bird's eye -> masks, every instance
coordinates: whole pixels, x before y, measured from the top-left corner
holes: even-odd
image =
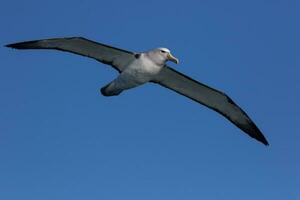
[[[166,51],[162,50],[159,51],[162,53],[166,53]]]

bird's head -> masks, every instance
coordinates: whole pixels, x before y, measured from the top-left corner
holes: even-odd
[[[166,65],[164,64],[168,61],[171,61],[177,64],[179,63],[179,60],[171,54],[170,50],[166,48],[161,47],[159,48],[158,48],[148,52],[149,57],[156,63],[160,65]]]

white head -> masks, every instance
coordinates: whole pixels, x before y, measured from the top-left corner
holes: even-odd
[[[169,49],[161,47],[150,51],[146,53],[150,58],[152,60],[157,64],[163,66],[167,61],[171,61],[177,64],[179,63],[179,60],[172,55]]]

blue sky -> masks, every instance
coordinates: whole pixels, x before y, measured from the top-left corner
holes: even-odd
[[[299,115],[300,57],[299,1],[257,1],[121,1],[33,1],[19,1],[11,0],[2,2],[0,9],[0,44],[36,39],[56,37],[79,36],[133,51],[142,51],[161,46],[168,47],[180,60],[180,66],[172,65],[178,70],[200,81],[225,92],[243,107],[264,133],[271,145],[266,147],[247,136],[218,114],[194,102],[156,85],[149,84],[124,93],[117,97],[108,98],[100,95],[99,89],[118,74],[111,68],[87,58],[55,51],[18,51],[0,47],[0,86],[0,199],[12,200],[27,199],[35,200],[72,199],[102,199],[111,200],[128,199],[132,200],[199,199],[213,200],[218,199],[254,199],[293,200],[300,199]]]

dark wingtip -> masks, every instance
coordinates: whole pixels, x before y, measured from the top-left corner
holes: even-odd
[[[38,48],[35,46],[37,42],[40,42],[36,40],[34,41],[28,41],[16,43],[10,44],[5,45],[5,47],[17,49],[25,49]]]
[[[11,48],[13,48],[13,44],[6,44],[8,45],[4,45],[4,47]]]
[[[255,138],[266,146],[269,146],[269,143],[262,133],[258,130],[258,137]]]
[[[17,43],[9,44],[5,45],[5,47],[16,49],[25,49],[29,43],[30,42],[21,42]]]
[[[269,142],[267,140],[264,136],[265,135],[261,134],[262,136],[262,140],[261,141],[264,145],[269,146]]]
[[[269,146],[269,143],[263,134],[256,125],[252,122],[251,121],[250,126],[251,126],[253,131],[254,131],[254,134],[251,136],[253,137],[257,140],[264,144],[264,145]]]
[[[17,49],[22,49],[22,46],[24,49],[23,43],[12,43],[14,44],[9,44],[5,45],[5,47]]]
[[[263,143],[265,146],[269,146],[269,144],[265,137],[263,135],[261,136],[263,137],[258,140]]]

